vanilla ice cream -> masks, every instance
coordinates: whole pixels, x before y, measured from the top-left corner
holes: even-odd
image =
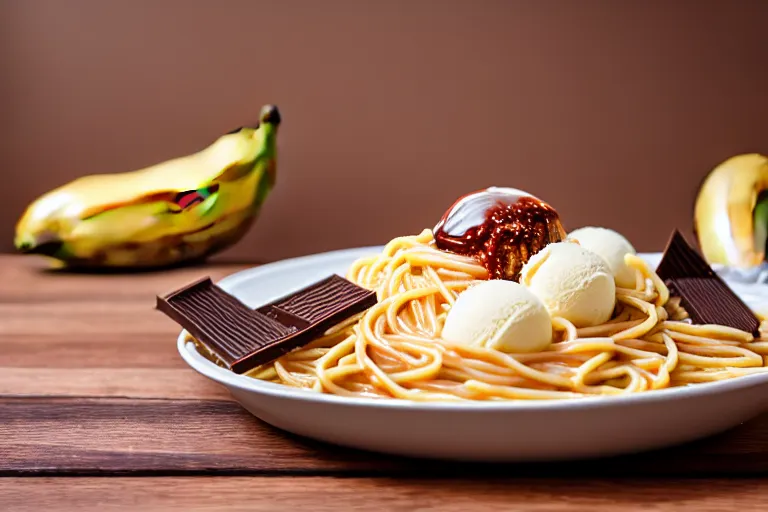
[[[562,317],[579,327],[593,326],[603,323],[611,317],[615,304],[615,284],[613,275],[606,261],[597,254],[575,243],[569,242],[560,242],[547,245],[544,249],[532,257],[521,271],[521,283],[541,299],[552,317]]]
[[[504,280],[492,280],[479,283],[462,292],[449,312],[442,333],[443,339],[450,342],[480,346],[510,353],[530,352],[541,351],[548,347],[552,339],[552,328],[551,319],[544,305],[534,294],[518,283]]]
[[[573,231],[568,235],[568,239],[575,240],[583,247],[601,256],[607,263],[614,277],[616,285],[623,288],[634,288],[636,279],[635,271],[626,265],[624,258],[627,253],[636,254],[635,249],[625,237],[615,231],[606,228],[596,227],[585,227]]]

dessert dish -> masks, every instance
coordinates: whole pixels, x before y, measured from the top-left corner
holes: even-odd
[[[240,303],[237,315],[227,313],[231,299],[209,282],[204,285],[213,292],[205,306],[211,313],[202,316],[195,301],[185,301],[185,316],[171,308],[187,291],[161,299],[158,306],[181,325],[211,359],[249,377],[318,392],[351,397],[393,398],[420,401],[571,399],[625,395],[767,372],[768,341],[761,337],[760,321],[677,231],[673,235],[656,272],[648,266],[624,237],[613,231],[593,228],[566,233],[555,208],[520,190],[493,188],[467,195],[452,205],[434,228],[390,241],[379,254],[360,258],[351,265],[345,276],[328,278],[355,292],[356,301],[340,291],[330,291],[311,302],[300,292],[252,311]],[[303,323],[279,316],[288,302]],[[223,344],[237,344],[239,352],[221,357]],[[251,330],[270,328],[270,334],[254,338]],[[326,314],[326,304],[337,304],[336,316]],[[251,319],[261,313],[275,322]],[[215,331],[220,338],[205,335],[205,329]],[[327,319],[323,325],[312,323],[320,317]]]

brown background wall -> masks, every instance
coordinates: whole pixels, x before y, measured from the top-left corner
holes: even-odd
[[[277,102],[284,115],[278,185],[253,232],[230,254],[236,258],[271,259],[349,246],[383,243],[392,237],[430,227],[457,195],[492,184],[514,186],[541,195],[559,210],[568,229],[589,223],[619,228],[642,250],[660,250],[673,226],[689,229],[695,189],[705,173],[726,157],[745,151],[768,151],[768,1],[440,1],[74,0],[0,0],[0,167],[5,188],[0,207],[0,250],[11,250],[13,224],[27,202],[48,189],[83,174],[125,171],[196,150],[223,132],[255,119],[262,103]]]

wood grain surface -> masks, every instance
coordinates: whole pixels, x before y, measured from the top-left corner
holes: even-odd
[[[196,510],[214,512],[295,510],[343,512],[375,509],[400,512],[425,511],[462,512],[472,510],[500,510],[546,512],[727,512],[768,510],[768,497],[760,482],[752,479],[736,480],[633,480],[619,479],[589,480],[581,478],[553,479],[535,479],[469,478],[431,479],[288,477],[275,478],[259,477],[148,478],[14,479],[0,480],[0,495],[7,499],[5,512],[35,512],[62,508],[62,501],[70,508],[79,512],[129,510],[148,512]]]
[[[0,416],[6,420],[0,424],[0,443],[9,451],[0,469],[0,474],[56,475],[107,475],[113,473],[160,474],[209,474],[213,469],[235,474],[260,474],[281,473],[311,475],[329,474],[351,476],[363,471],[367,474],[419,476],[425,474],[455,475],[466,474],[521,476],[565,476],[574,474],[604,477],[619,475],[634,476],[713,476],[758,475],[768,473],[768,415],[716,437],[672,449],[616,458],[553,464],[461,464],[403,459],[336,447],[283,433],[256,420],[233,401],[82,398],[53,399],[40,397],[32,399],[0,399]]]
[[[462,510],[503,505],[513,509],[523,505],[533,510],[766,510],[768,483],[759,478],[768,475],[768,414],[719,436],[672,449],[627,457],[562,464],[492,465],[451,464],[408,460],[335,447],[279,432],[249,415],[220,387],[186,367],[176,353],[177,326],[154,309],[154,297],[207,274],[217,279],[244,267],[236,263],[129,275],[92,275],[46,272],[41,260],[0,255],[0,477],[0,510],[273,510],[279,506],[303,506],[313,510],[351,510],[374,503],[385,510]],[[731,481],[736,476],[753,478]]]

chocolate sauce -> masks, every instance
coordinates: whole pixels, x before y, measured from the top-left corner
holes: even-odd
[[[548,244],[564,240],[566,235],[556,211],[551,206],[517,189],[492,187],[463,196],[449,208],[433,230],[436,244],[439,249],[477,258],[489,272],[491,278],[518,281],[520,271],[527,260]]]

